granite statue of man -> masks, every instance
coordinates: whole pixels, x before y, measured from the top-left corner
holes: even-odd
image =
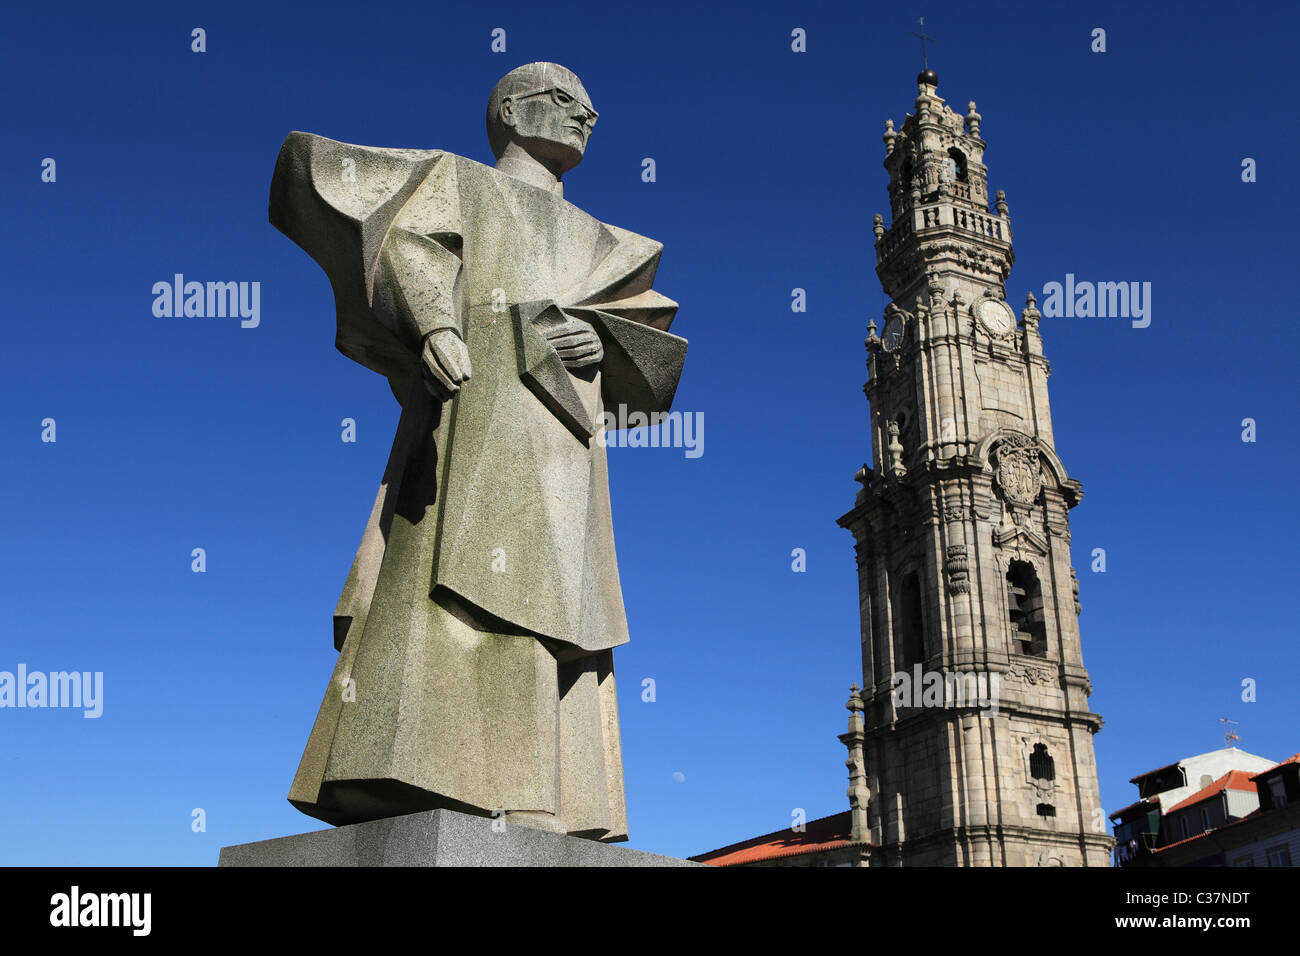
[[[340,655],[288,798],[297,808],[328,823],[343,824],[442,807],[607,842],[628,839],[612,649],[629,640],[613,541],[603,426],[619,406],[651,414],[670,408],[687,344],[667,331],[677,305],[652,289],[662,245],[593,218],[564,199],[561,177],[582,160],[597,114],[578,76],[555,63],[531,63],[507,73],[490,95],[486,122],[495,168],[446,151],[362,147],[296,132],[287,137],[276,165],[269,202],[270,221],[312,256],[330,278],[335,298],[338,350],[386,378],[403,409],[384,477],[334,616],[334,641]]]

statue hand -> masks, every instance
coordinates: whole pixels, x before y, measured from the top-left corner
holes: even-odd
[[[456,393],[462,383],[471,378],[470,358],[466,345],[455,332],[449,329],[442,329],[429,334],[425,339],[421,357],[424,370],[424,382],[427,389],[437,398],[446,400]]]
[[[566,368],[579,368],[599,363],[603,357],[603,347],[596,331],[590,324],[582,320],[566,314],[564,323],[544,329],[543,333],[548,341],[556,351]]]

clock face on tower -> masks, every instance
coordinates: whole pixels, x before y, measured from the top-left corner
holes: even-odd
[[[896,351],[901,347],[905,331],[904,322],[901,317],[896,316],[887,321],[882,339],[884,349],[891,352]]]
[[[1005,335],[1015,328],[1015,319],[1013,311],[1004,301],[990,298],[985,298],[976,305],[975,313],[978,320],[991,335]]]

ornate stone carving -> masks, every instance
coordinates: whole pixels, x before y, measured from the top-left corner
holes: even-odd
[[[1042,536],[1025,526],[1023,513],[1016,515],[1017,520],[1024,523],[1013,523],[994,531],[993,542],[1012,556],[1020,560],[1028,560],[1029,556],[1025,552],[1026,547],[1039,555],[1046,556],[1049,551],[1048,543]]]
[[[1010,266],[1004,255],[990,253],[980,249],[954,242],[936,241],[924,243],[919,249],[921,257],[926,260],[936,259],[945,254],[952,256],[963,269],[994,275],[1005,278],[1009,271]]]
[[[967,550],[966,545],[949,545],[946,550],[946,567],[949,593],[953,595],[964,593],[969,593],[969,567]]]
[[[930,302],[931,310],[943,309],[945,285],[937,270],[927,267],[925,271]]]
[[[1011,681],[1031,685],[1047,685],[1056,683],[1056,675],[1053,669],[1038,666],[1022,661],[1017,661],[1012,663],[1006,673],[1006,678]]]
[[[1032,505],[1038,497],[1043,487],[1043,481],[1040,457],[1036,442],[1027,436],[1012,432],[999,441],[993,453],[995,462],[995,480],[1005,499],[1012,504],[1025,506]]]

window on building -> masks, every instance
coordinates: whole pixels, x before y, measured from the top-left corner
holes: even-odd
[[[1053,817],[1056,815],[1054,806],[1046,803],[1038,803],[1036,810],[1038,815],[1044,817]]]
[[[1284,780],[1279,776],[1269,779],[1269,790],[1273,808],[1279,808],[1285,806],[1287,802]]]
[[[953,178],[947,181],[955,181],[964,183],[968,181],[968,168],[966,155],[955,147],[949,149],[946,167],[949,175]]]
[[[1054,779],[1054,761],[1045,745],[1040,743],[1035,745],[1030,755],[1029,763],[1031,778],[1050,781]]]
[[[1044,608],[1041,586],[1033,566],[1026,562],[1012,561],[1006,574],[1008,588],[1012,646],[1013,651],[1034,656],[1045,657],[1047,653],[1046,630]]]
[[[1188,817],[1185,813],[1180,819],[1181,829],[1181,838],[1186,839],[1190,837],[1190,826]]]
[[[914,572],[905,576],[900,593],[900,605],[897,616],[903,665],[905,669],[926,661],[921,590],[918,575]]]
[[[1200,807],[1201,828],[1203,832],[1211,829],[1210,816],[1208,807]]]
[[[1292,865],[1290,852],[1287,846],[1283,845],[1278,847],[1269,848],[1266,852],[1269,867],[1291,867]]]

